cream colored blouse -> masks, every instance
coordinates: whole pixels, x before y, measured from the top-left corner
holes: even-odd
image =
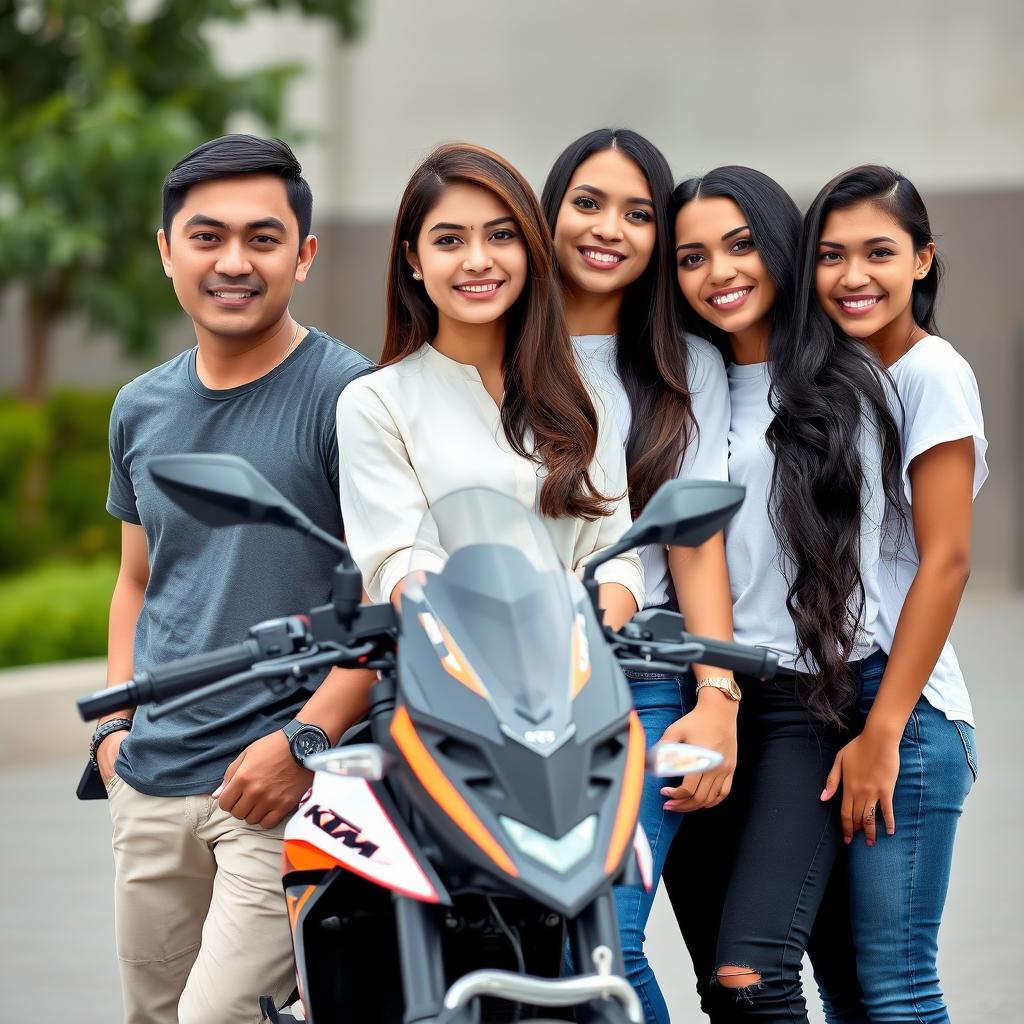
[[[536,512],[545,469],[512,451],[502,428],[499,409],[486,390],[475,367],[449,359],[428,344],[404,359],[351,382],[339,397],[337,410],[340,462],[339,484],[346,538],[372,601],[387,601],[396,585],[408,574],[411,552],[423,514],[437,500],[456,490],[480,485],[514,497]],[[614,502],[612,514],[592,522],[577,518],[544,519],[562,563],[580,575],[588,559],[617,541],[632,523],[627,497]],[[591,469],[592,482],[603,495],[625,495],[627,484],[623,447],[611,418],[599,414],[598,446]],[[599,583],[619,582],[631,592],[640,608],[644,605],[643,569],[636,552],[628,552],[598,568]]]

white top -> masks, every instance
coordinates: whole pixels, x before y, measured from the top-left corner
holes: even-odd
[[[729,479],[745,486],[746,495],[741,508],[725,528],[726,552],[733,602],[734,637],[737,643],[766,647],[778,653],[783,668],[807,671],[814,667],[808,662],[797,663],[797,636],[786,602],[793,565],[785,559],[769,520],[768,507],[774,460],[764,434],[775,416],[768,403],[769,385],[768,364],[730,365],[727,371],[731,403],[731,420],[729,434]],[[880,476],[880,443],[876,429],[861,429],[860,446],[865,485],[860,535],[860,572],[866,594],[852,661],[864,658],[876,648],[873,639],[880,598],[877,572],[881,526],[886,502]]]
[[[443,496],[466,487],[487,487],[518,499],[524,506],[536,511],[546,469],[515,453],[505,437],[498,407],[487,392],[475,367],[449,359],[428,344],[404,359],[353,381],[341,394],[337,409],[340,461],[339,486],[347,541],[373,601],[385,601],[410,570],[410,555],[425,511]],[[631,524],[627,498],[612,503],[612,513],[592,522],[572,517],[544,520],[562,564],[580,574],[590,557],[615,543]],[[590,478],[600,493],[612,496],[626,493],[625,459],[615,428],[600,415],[597,449]],[[641,607],[644,593],[642,566],[632,551],[607,562],[596,571],[599,583],[617,582],[628,588]]]
[[[687,357],[687,379],[697,431],[693,430],[676,475],[680,479],[728,480],[729,388],[722,356],[706,339],[686,333]],[[573,338],[574,348],[581,374],[611,413],[623,444],[627,442],[632,420],[631,407],[616,364],[617,337],[613,334],[577,336]],[[646,607],[665,604],[671,584],[665,546],[648,544],[640,549],[646,585]]]
[[[876,639],[883,650],[889,653],[902,606],[920,565],[914,534],[911,509],[912,495],[909,469],[913,459],[937,445],[969,437],[974,439],[975,458],[973,496],[977,495],[988,474],[983,418],[977,382],[969,364],[942,338],[931,336],[922,339],[889,368],[903,409],[894,401],[893,413],[899,423],[902,417],[901,443],[902,507],[907,528],[903,533],[902,544],[897,550],[895,531],[888,530],[882,542],[882,565],[880,575],[882,601]],[[952,646],[947,640],[923,692],[926,700],[950,719],[975,724],[966,685]]]

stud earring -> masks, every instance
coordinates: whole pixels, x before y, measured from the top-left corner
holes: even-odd
[[[418,271],[413,270],[412,275],[413,280],[418,281],[422,281],[422,274]]]

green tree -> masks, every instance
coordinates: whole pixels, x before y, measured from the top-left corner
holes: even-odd
[[[332,21],[341,38],[351,39],[358,33],[360,0],[59,0],[0,0],[0,292],[17,282],[23,288],[26,355],[22,397],[37,403],[47,391],[49,338],[56,320],[70,314],[82,315],[90,328],[114,330],[129,354],[151,349],[162,320],[177,308],[154,253],[153,233],[159,219],[160,181],[174,162],[201,141],[224,133],[232,114],[254,114],[270,132],[280,132],[284,88],[302,67],[283,63],[234,77],[219,70],[202,29],[213,20],[241,23],[255,10],[296,11]]]

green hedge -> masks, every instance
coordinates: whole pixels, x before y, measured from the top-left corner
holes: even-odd
[[[117,556],[119,545],[120,524],[104,511],[109,468],[107,426],[114,393],[65,390],[56,392],[43,406],[30,406],[12,397],[0,397],[0,574],[19,570],[47,558],[91,559],[104,554]]]
[[[62,562],[47,563],[21,574],[0,578],[0,667],[104,655],[106,651],[109,604],[118,569],[118,560],[107,556],[85,564]]]

